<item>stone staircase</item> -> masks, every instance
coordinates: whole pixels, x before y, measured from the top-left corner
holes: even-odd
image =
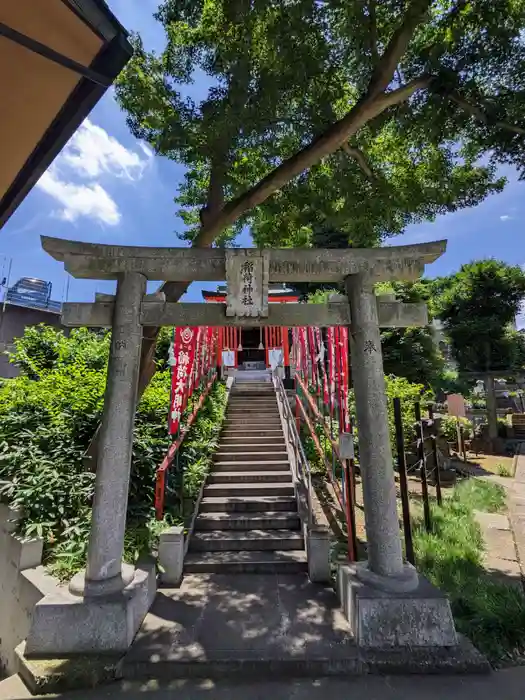
[[[274,388],[271,382],[240,380],[233,385],[219,446],[214,459],[214,465],[205,487],[184,567],[185,573],[296,573],[307,571],[306,556],[291,471]]]

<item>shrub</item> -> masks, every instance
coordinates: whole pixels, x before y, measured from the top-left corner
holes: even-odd
[[[472,422],[465,418],[447,415],[441,419],[441,433],[449,443],[457,443],[458,438],[457,435],[457,429],[458,423],[462,427],[464,439],[471,439],[474,434],[474,430]]]
[[[101,419],[110,337],[108,333],[95,333],[82,329],[72,331],[69,338],[52,327],[28,328],[23,338],[17,340],[10,360],[21,368],[21,376],[4,382],[0,389],[0,498],[22,509],[24,516],[20,523],[21,534],[42,536],[45,542],[45,560],[56,575],[67,577],[84,564],[89,530],[95,474],[85,469],[84,454]],[[170,371],[158,371],[137,407],[130,483],[125,557],[132,561],[140,550],[150,547],[163,524],[154,522],[155,473],[171,442],[167,429],[170,386]],[[179,462],[186,470],[185,490],[192,499],[208,464],[222,419],[225,396],[224,385],[218,385],[209,397],[180,452]],[[180,498],[170,500],[167,516],[168,522],[181,522]]]
[[[511,471],[506,465],[500,463],[496,465],[495,469],[497,474],[502,477],[507,477],[507,478],[512,476]]]

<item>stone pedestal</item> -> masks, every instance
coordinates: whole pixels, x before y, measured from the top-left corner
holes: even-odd
[[[185,539],[184,536],[184,528],[181,526],[172,527],[160,534],[159,540],[158,561],[161,571],[160,577],[163,584],[176,586],[180,585],[183,574],[184,550]]]
[[[338,571],[337,586],[339,598],[345,615],[348,620],[359,647],[382,649],[396,647],[451,647],[457,645],[458,641],[449,602],[446,596],[422,576],[417,576],[416,588],[408,592],[385,591],[374,585],[363,582],[361,569],[365,564],[341,565]]]
[[[25,656],[29,658],[59,658],[82,654],[87,655],[120,655],[128,650],[138,630],[154,599],[156,591],[156,578],[155,563],[150,561],[130,571],[123,570],[132,581],[123,590],[111,595],[82,597],[71,593],[65,588],[43,598],[36,604],[30,629],[25,646]]]
[[[330,532],[327,527],[318,526],[308,528],[306,540],[308,568],[308,575],[311,582],[318,583],[329,583],[331,579],[330,554],[330,545],[331,543]]]

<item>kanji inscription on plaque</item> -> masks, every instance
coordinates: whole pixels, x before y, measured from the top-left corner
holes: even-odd
[[[254,249],[236,250],[226,250],[226,265],[227,299],[226,315],[232,317],[268,317],[268,289],[269,267],[269,255],[268,251]]]

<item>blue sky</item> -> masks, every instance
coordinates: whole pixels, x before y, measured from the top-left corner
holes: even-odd
[[[134,245],[181,245],[175,234],[182,228],[173,200],[184,169],[169,160],[153,156],[149,148],[132,137],[110,90],[56,161],[0,233],[0,264],[5,270],[12,259],[11,284],[23,275],[53,281],[53,298],[62,300],[66,287],[66,276],[61,265],[47,256],[40,248],[40,234],[87,241]],[[503,171],[510,180],[503,193],[490,197],[477,207],[440,217],[435,222],[409,227],[404,235],[392,240],[395,244],[416,243],[444,238],[449,240],[447,253],[426,270],[430,277],[455,272],[462,263],[485,257],[496,257],[513,264],[525,264],[525,239],[521,227],[525,214],[525,184],[518,182],[516,172],[508,168]],[[162,28],[151,18],[159,0],[109,0],[110,7],[126,28],[139,30],[148,49],[163,48]],[[95,291],[112,291],[112,283],[70,279],[67,299],[78,301],[92,300]],[[203,285],[193,284],[187,296],[188,301],[199,301]],[[204,94],[207,86],[197,83],[191,88],[194,98]],[[248,236],[240,244],[249,245]]]

